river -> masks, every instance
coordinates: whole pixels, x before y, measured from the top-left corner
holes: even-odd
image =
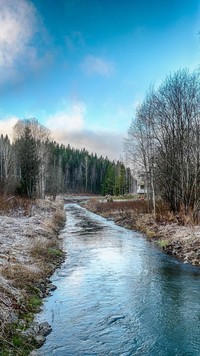
[[[144,238],[141,234],[118,226],[114,223],[92,213],[76,204],[66,204],[67,221],[64,231],[64,247],[67,253],[66,259],[61,268],[56,271],[50,280],[58,287],[49,298],[45,299],[42,312],[37,316],[37,321],[47,321],[51,324],[53,331],[47,338],[46,343],[38,350],[38,355],[74,356],[107,355],[123,356],[134,355],[170,356],[181,355],[187,356],[200,355],[200,270],[189,265],[185,265],[173,258],[164,254]]]

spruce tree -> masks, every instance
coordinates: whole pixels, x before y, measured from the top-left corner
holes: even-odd
[[[27,125],[24,130],[24,134],[16,143],[17,154],[18,162],[20,169],[20,185],[19,190],[21,194],[26,196],[29,198],[33,198],[36,192],[36,187],[38,179],[39,167],[39,161],[37,153],[37,144],[36,140],[32,137],[30,128]]]

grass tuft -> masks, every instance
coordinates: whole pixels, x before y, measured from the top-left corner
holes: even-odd
[[[169,241],[166,239],[161,239],[157,241],[158,246],[162,249],[165,249],[168,245]]]
[[[14,265],[6,265],[2,270],[2,275],[6,278],[12,281],[12,283],[14,287],[24,289],[24,286],[28,286],[33,284],[34,283],[41,277],[41,273],[32,270],[28,267],[27,266],[17,263]]]
[[[34,259],[38,259],[44,261],[42,262],[50,263],[52,262],[54,258],[59,258],[65,255],[64,254],[60,249],[58,245],[58,242],[54,240],[49,241],[45,241],[37,239],[33,244],[30,252],[32,257],[34,257]]]

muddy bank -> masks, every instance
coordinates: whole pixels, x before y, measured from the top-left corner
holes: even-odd
[[[156,222],[152,214],[143,213],[139,213],[133,210],[124,208],[122,209],[115,209],[115,205],[113,203],[113,208],[109,209],[99,209],[99,203],[106,204],[105,201],[101,201],[92,199],[84,205],[93,212],[98,214],[108,219],[115,221],[115,223],[126,228],[139,231],[144,232],[148,239],[155,243],[166,253],[174,256],[180,259],[185,263],[190,263],[196,266],[200,266],[200,226],[189,223],[185,226],[183,226],[181,221],[178,219],[172,219],[171,223],[163,221],[161,222]]]
[[[62,251],[62,241],[59,237],[59,232],[64,225],[65,221],[64,203],[62,198],[57,198],[55,202],[48,199],[31,202],[25,210],[21,207],[17,207],[8,214],[0,216],[0,325],[0,355],[28,355],[31,350],[40,346],[45,341],[45,337],[50,331],[50,327],[44,323],[37,325],[33,323],[34,314],[38,311],[42,303],[42,298],[49,294],[55,288],[48,279],[56,268],[61,264],[65,257]]]

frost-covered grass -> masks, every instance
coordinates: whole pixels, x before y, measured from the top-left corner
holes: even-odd
[[[65,217],[63,200],[59,199],[54,202],[48,199],[28,202],[19,200],[19,205],[12,203],[16,200],[12,196],[5,210],[0,203],[0,237],[1,235],[0,246],[0,350],[3,350],[3,355],[28,355],[33,346],[23,338],[20,332],[20,328],[25,329],[33,318],[33,314],[37,311],[41,304],[41,300],[43,293],[40,286],[44,288],[48,277],[53,271],[63,258],[62,247],[62,241],[58,237],[58,232],[64,225]]]

